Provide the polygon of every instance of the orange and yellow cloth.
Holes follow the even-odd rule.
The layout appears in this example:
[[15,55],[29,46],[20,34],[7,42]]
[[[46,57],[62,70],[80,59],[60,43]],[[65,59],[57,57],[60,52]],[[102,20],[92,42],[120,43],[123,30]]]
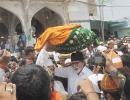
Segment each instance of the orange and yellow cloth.
[[62,100],[62,97],[60,93],[56,91],[53,91],[51,94],[51,100]]
[[55,45],[59,45],[65,42],[68,38],[73,29],[75,28],[82,27],[78,24],[71,24],[67,25],[54,27],[49,28],[44,32],[42,34],[37,40],[35,47],[36,52],[37,51],[39,51],[46,45],[44,44],[48,43],[55,46]]

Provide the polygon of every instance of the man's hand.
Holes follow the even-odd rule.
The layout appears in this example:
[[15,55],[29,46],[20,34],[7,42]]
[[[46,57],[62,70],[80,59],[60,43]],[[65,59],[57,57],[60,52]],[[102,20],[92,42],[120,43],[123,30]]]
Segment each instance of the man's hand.
[[16,100],[16,88],[15,84],[9,83],[0,83],[0,100]]
[[93,87],[92,83],[88,78],[84,80],[79,83],[79,86],[83,93],[86,95],[87,99],[88,100],[99,100],[99,98]]
[[83,93],[88,94],[90,92],[95,92],[94,88],[93,87],[92,83],[88,78],[84,80],[79,83],[79,86],[82,92],[85,92]]

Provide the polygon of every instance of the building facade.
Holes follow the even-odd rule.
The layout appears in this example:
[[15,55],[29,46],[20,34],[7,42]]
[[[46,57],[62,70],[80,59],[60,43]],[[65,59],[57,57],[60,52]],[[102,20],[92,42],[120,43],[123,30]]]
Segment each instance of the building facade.
[[[97,15],[99,20],[102,21],[102,20],[106,22],[103,22],[109,26],[105,27],[107,26],[104,27],[108,29],[106,30],[109,30],[109,35],[110,33],[113,34],[117,34],[117,36],[121,38],[122,37],[129,35],[130,37],[130,12],[129,14],[130,10],[129,12],[130,6],[130,0],[105,0],[103,1],[107,1],[103,3],[102,8],[102,10],[100,10],[100,8],[101,6],[97,6]],[[97,0],[96,0],[98,5],[100,3],[98,2],[102,0]],[[103,18],[100,17],[101,14]],[[105,32],[106,34],[106,31]]]
[[[91,3],[95,3],[94,0],[0,0],[0,34],[2,37],[10,36],[12,41],[13,42],[14,42],[14,38],[12,37],[18,36],[16,35],[22,32],[23,32],[26,34],[27,38],[27,43],[28,45],[32,45],[32,34],[36,33],[37,34],[39,35],[40,34],[47,28],[53,26],[61,25],[69,23],[77,23],[87,28],[90,28],[90,20],[89,22],[90,17],[89,16],[90,12],[95,14],[96,12],[91,11],[91,7],[87,4]],[[6,27],[5,31],[4,31],[2,27]]]

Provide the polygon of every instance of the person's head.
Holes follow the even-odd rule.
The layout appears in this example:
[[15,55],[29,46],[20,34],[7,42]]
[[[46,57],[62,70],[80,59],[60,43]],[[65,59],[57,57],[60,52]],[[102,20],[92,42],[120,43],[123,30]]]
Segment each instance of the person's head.
[[67,100],[87,100],[87,98],[85,94],[81,92],[74,94]]
[[10,60],[11,54],[9,51],[5,50],[0,50],[0,68],[4,69],[5,71],[7,68],[8,64]]
[[25,48],[25,56],[29,59],[30,59],[34,60],[35,58],[35,54],[36,56],[34,48],[30,46],[29,46]]
[[123,42],[122,41],[118,41],[117,46],[119,49],[123,44]]
[[111,49],[115,48],[114,47],[114,42],[115,41],[112,40],[108,41],[107,45],[108,43],[108,48]]
[[123,90],[124,90],[125,96],[127,99],[125,100],[130,100],[130,68],[129,68],[125,66],[123,68],[117,69],[124,75],[125,75],[126,78]]
[[121,98],[121,92],[113,92],[115,93],[104,92],[106,100],[120,100]]
[[99,66],[94,66],[92,71],[94,71],[92,72],[97,74],[98,73],[103,73],[103,67]]
[[121,56],[123,64],[124,67],[118,70],[125,75],[126,79],[126,81],[124,87],[124,92],[127,99],[125,100],[130,100],[130,56],[127,54]]
[[125,66],[129,68],[130,68],[130,56],[127,54],[125,54],[121,56],[122,62],[124,67]]
[[83,56],[82,52],[75,52],[77,53],[72,53],[71,58],[71,62],[72,66],[74,69],[75,70],[79,73],[83,68],[85,64],[84,60],[84,56]]
[[127,77],[124,88],[124,92],[127,99],[125,100],[130,100],[130,77]]
[[50,100],[50,79],[48,74],[41,66],[35,65],[27,65],[23,67],[21,67],[16,71],[12,77],[12,83],[16,84],[16,92],[17,92],[16,94],[17,100]]
[[11,56],[11,57],[10,61],[18,63],[18,61],[16,57],[15,56]]
[[122,45],[118,50],[123,52],[124,54],[128,53],[128,46],[126,45]]
[[10,62],[9,62],[8,66],[11,70],[12,68],[12,71],[15,71],[19,66],[19,61],[15,56],[11,56]]

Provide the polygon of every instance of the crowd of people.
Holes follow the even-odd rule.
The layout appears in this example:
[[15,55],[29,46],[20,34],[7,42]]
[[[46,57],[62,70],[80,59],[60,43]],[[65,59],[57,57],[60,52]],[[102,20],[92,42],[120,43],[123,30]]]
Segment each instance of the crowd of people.
[[6,49],[11,52],[22,52],[26,46],[26,41],[27,41],[25,33],[21,33],[20,35],[12,36],[2,37],[4,38],[0,39],[0,49]]
[[130,100],[130,37],[125,37],[121,40],[114,38],[111,39],[106,42],[101,42],[97,47],[92,44],[88,47],[80,51],[76,51],[67,55],[58,54],[49,52],[43,49],[39,52],[35,52],[34,47],[29,46],[29,47],[24,48],[24,52],[20,53],[22,55],[17,55],[17,56],[5,49],[0,49],[0,100]]

